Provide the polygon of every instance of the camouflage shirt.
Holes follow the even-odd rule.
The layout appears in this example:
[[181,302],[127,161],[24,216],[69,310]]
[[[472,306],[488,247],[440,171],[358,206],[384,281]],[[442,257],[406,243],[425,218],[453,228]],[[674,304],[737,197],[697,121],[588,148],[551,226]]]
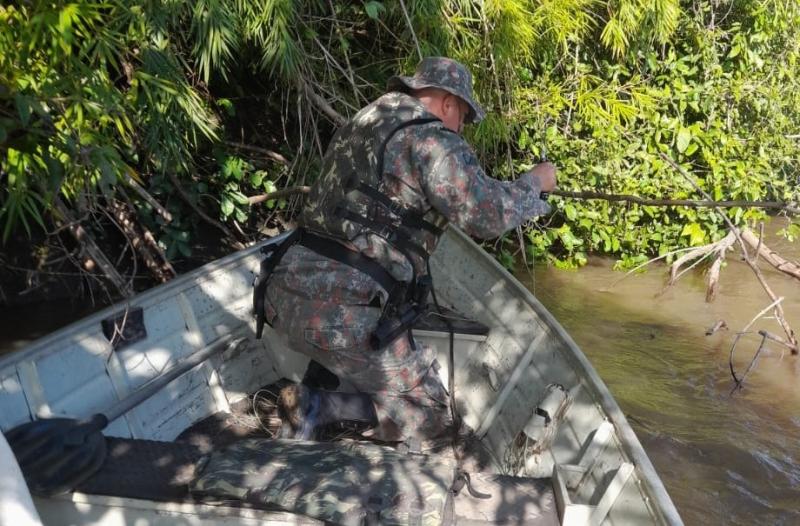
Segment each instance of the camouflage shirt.
[[[405,127],[389,139],[384,152],[381,191],[403,207],[423,213],[429,222],[443,226],[451,222],[472,236],[483,239],[496,237],[529,219],[549,212],[550,206],[539,198],[540,190],[538,179],[526,173],[514,182],[499,181],[488,177],[480,166],[473,150],[461,136],[449,130],[439,121]],[[412,254],[415,270],[406,257],[380,236],[367,232],[350,239],[351,247],[380,262],[397,280],[410,281],[414,269],[418,275],[425,273],[424,260]],[[388,111],[395,107],[412,108],[411,113],[416,117],[433,117],[417,99],[398,91],[383,95],[358,114],[365,115]],[[335,185],[336,170],[326,170],[312,192],[309,207],[313,212],[316,202],[320,200],[318,189]],[[429,232],[418,231],[415,239],[431,254],[439,238]],[[287,265],[305,253],[296,247],[288,252],[284,259]],[[348,139],[336,137],[332,147],[338,147],[337,142]],[[306,211],[307,218],[313,214]]]

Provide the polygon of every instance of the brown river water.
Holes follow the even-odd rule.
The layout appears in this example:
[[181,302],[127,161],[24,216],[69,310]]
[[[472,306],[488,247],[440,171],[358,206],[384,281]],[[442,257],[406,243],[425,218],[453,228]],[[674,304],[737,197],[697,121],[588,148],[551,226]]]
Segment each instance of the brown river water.
[[[800,524],[800,357],[794,357],[773,345],[766,349],[747,378],[744,389],[731,396],[733,384],[729,369],[729,352],[734,335],[770,302],[748,267],[731,253],[723,270],[719,295],[714,303],[705,303],[705,277],[702,271],[692,271],[665,292],[666,267],[655,263],[645,272],[622,279],[625,273],[612,270],[612,260],[595,259],[576,272],[536,265],[533,274],[524,270],[517,274],[572,335],[610,389],[638,435],[687,525]],[[0,354],[10,352],[97,309],[57,300],[49,304],[0,310]],[[782,303],[788,320],[800,333],[800,282],[771,270],[762,261],[761,265],[775,293],[786,298]],[[739,376],[746,369],[761,338],[751,334],[740,341],[733,362]],[[800,260],[800,243],[791,244],[770,234],[766,242],[789,260]],[[774,319],[765,319],[753,326],[753,331],[763,328],[780,335],[781,331]],[[705,337],[705,330],[722,318],[730,328]],[[777,219],[768,230],[774,232],[779,227]]]
[[[729,368],[729,354],[734,335],[771,302],[750,270],[737,256],[738,252],[728,254],[728,265],[722,270],[719,295],[714,303],[705,303],[705,274],[701,271],[690,272],[665,292],[666,266],[651,265],[647,272],[622,279],[624,273],[612,270],[613,261],[597,259],[578,271],[565,271],[537,265],[533,274],[523,271],[517,274],[571,334],[606,383],[643,444],[686,524],[782,524],[800,524],[800,357],[793,356],[776,345],[767,346],[746,379],[744,388],[731,396],[733,382]],[[784,296],[783,306],[787,320],[800,334],[800,283],[790,277],[767,270],[768,264],[760,262],[768,282],[777,296]],[[762,339],[755,333],[741,338],[732,361],[739,377],[745,371]],[[800,246],[772,236],[766,238],[767,244],[789,260],[800,260]],[[776,335],[783,334],[775,319],[769,318],[756,323],[750,330],[765,329]],[[707,337],[704,332],[722,318],[730,328]]]

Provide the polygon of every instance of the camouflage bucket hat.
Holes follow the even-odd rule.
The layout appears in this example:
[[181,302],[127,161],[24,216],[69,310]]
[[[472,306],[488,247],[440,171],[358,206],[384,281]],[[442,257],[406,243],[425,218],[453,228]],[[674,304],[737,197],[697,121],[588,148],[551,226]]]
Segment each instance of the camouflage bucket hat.
[[466,119],[466,123],[477,123],[485,117],[485,111],[472,97],[472,76],[465,66],[452,59],[444,57],[426,57],[417,66],[414,76],[392,76],[387,83],[387,91],[407,91],[411,89],[420,89],[430,87],[442,89],[461,98],[470,105],[470,112]]

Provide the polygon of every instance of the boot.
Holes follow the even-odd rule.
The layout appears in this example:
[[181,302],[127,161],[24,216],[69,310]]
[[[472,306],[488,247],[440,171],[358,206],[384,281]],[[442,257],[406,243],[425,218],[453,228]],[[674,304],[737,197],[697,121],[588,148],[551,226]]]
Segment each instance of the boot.
[[311,360],[308,365],[302,381],[302,384],[311,388],[322,389],[330,391],[336,390],[340,383],[339,378],[331,371],[315,360]]
[[336,423],[354,427],[361,433],[378,425],[377,417],[371,397],[363,393],[347,393],[314,389],[303,385],[294,384],[281,389],[278,399],[278,405],[283,421],[280,437],[307,440],[315,438],[316,432],[324,426]]

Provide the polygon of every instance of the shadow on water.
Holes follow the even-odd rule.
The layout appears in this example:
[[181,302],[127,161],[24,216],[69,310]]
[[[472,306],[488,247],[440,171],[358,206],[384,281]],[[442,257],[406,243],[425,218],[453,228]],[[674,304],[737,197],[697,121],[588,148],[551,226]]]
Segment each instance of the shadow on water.
[[[723,270],[720,293],[715,303],[705,304],[704,276],[700,273],[687,276],[663,294],[665,267],[655,267],[646,273],[632,276],[609,288],[623,273],[613,271],[611,261],[598,260],[575,273],[540,267],[535,272],[535,293],[571,334],[597,370],[628,417],[687,524],[798,524],[800,517],[796,491],[800,484],[800,397],[797,359],[775,346],[766,350],[742,391],[730,397],[733,384],[728,365],[728,355],[735,331],[745,326],[755,314],[771,302],[745,265],[733,261]],[[767,278],[778,296],[786,296],[783,305],[789,323],[800,329],[800,288],[794,280],[767,270]],[[761,338],[749,335],[737,348],[734,364],[741,377]],[[704,331],[722,318],[731,329],[706,337]],[[775,321],[767,318],[753,327],[781,334]],[[523,271],[517,276],[533,290],[530,274]]]

